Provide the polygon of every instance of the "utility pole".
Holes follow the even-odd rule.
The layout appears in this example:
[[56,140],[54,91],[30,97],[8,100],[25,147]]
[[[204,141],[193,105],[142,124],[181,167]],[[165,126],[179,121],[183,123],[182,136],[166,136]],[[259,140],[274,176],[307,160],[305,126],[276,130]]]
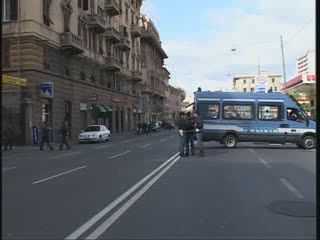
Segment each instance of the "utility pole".
[[280,36],[281,44],[282,57],[283,71],[284,87],[284,91],[286,94],[286,77],[285,64],[284,55],[283,42],[282,35]]
[[260,66],[259,55],[258,58],[258,73],[260,76]]

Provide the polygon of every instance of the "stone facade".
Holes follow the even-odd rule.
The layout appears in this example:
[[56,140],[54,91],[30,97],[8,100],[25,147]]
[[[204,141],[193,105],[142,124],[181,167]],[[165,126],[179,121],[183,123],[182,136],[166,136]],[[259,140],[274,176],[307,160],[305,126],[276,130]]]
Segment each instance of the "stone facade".
[[[142,0],[86,0],[72,1],[29,0],[20,2],[20,13],[2,19],[3,36],[2,53],[2,66],[3,74],[27,79],[27,87],[3,85],[2,105],[2,122],[6,125],[13,124],[16,130],[16,143],[27,144],[32,143],[32,126],[40,126],[45,119],[53,129],[53,141],[57,141],[59,128],[64,120],[69,121],[73,140],[77,140],[78,133],[89,124],[104,124],[111,129],[112,133],[124,132],[133,129],[138,120],[143,118],[141,86],[142,81],[140,40],[141,32],[139,23]],[[40,86],[45,83],[50,83],[53,87],[53,96],[40,96]],[[102,106],[102,111],[97,115],[93,115],[94,108]]]

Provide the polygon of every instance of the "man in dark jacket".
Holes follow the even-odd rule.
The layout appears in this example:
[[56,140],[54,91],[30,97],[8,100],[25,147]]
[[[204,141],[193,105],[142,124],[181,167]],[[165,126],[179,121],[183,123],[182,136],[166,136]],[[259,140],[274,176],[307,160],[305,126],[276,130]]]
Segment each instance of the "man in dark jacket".
[[186,131],[185,129],[186,134],[185,153],[188,157],[189,154],[189,150],[190,150],[192,155],[195,155],[194,146],[194,119],[192,117],[190,112],[188,112],[186,116],[187,122],[186,127]]
[[10,152],[12,150],[13,140],[14,136],[12,135],[14,135],[13,130],[11,126],[7,127],[4,131],[4,137],[5,149],[3,150],[7,151],[8,147],[9,147]]
[[62,150],[64,144],[66,145],[67,149],[70,149],[70,147],[67,140],[67,136],[69,135],[69,129],[68,124],[67,122],[63,122],[65,123],[61,126],[60,130],[61,140],[59,148],[59,150]]
[[194,123],[196,139],[197,139],[197,145],[196,143],[197,150],[198,148],[200,152],[199,156],[201,157],[204,156],[203,145],[203,120],[199,114],[200,113],[196,112],[194,114],[194,119],[195,119]]
[[53,131],[49,127],[47,122],[44,122],[44,123],[41,129],[41,138],[40,147],[40,151],[43,151],[43,147],[44,143],[46,143],[51,151],[53,150],[53,148],[50,143],[50,132]]

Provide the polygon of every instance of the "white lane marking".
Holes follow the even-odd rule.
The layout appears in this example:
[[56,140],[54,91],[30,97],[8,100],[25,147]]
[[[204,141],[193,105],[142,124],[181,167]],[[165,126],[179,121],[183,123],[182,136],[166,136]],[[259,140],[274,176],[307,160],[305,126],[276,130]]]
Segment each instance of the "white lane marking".
[[128,140],[126,141],[123,142],[126,143],[134,141],[135,140]]
[[65,174],[73,172],[87,167],[88,166],[82,166],[62,173],[55,175],[52,176],[44,179],[33,182],[32,184],[36,184],[52,179],[58,177],[62,175],[66,175]]
[[2,169],[2,173],[3,172],[11,170],[16,169],[16,167],[3,167]]
[[160,142],[168,140],[166,139],[161,139]]
[[165,166],[176,157],[177,157],[179,153],[177,153],[174,155],[156,169],[150,173],[133,186],[119,197],[116,199],[105,208],[98,213],[94,216],[88,221],[81,226],[75,231],[67,237],[65,239],[67,240],[72,239],[76,239],[89,229],[91,227],[103,217],[107,214],[115,207],[125,199],[133,192],[143,184],[161,169]]
[[146,145],[139,147],[141,148],[145,148],[153,144],[146,144]]
[[292,192],[296,197],[300,198],[304,198],[302,194],[288,182],[285,178],[281,178],[280,180],[283,185],[288,188],[288,190]]
[[104,233],[116,220],[134,204],[151,186],[163,175],[180,159],[180,156],[179,156],[175,159],[159,173],[154,177],[141,189],[135,194],[119,209],[106,220],[95,230],[85,239],[96,239]]
[[267,161],[262,158],[259,158],[260,162],[266,166],[266,167],[271,168],[271,166]]
[[100,149],[110,147],[114,145],[101,145],[103,146],[98,146],[92,148],[94,149]]
[[249,151],[253,153],[255,152],[255,150],[250,148]]
[[56,155],[56,156],[49,158],[52,159],[61,158],[70,156],[79,154],[82,152],[78,151],[76,152],[72,152],[60,155]]
[[130,152],[132,151],[130,150],[125,152],[124,152],[120,154],[109,157],[109,159],[111,159],[121,156]]

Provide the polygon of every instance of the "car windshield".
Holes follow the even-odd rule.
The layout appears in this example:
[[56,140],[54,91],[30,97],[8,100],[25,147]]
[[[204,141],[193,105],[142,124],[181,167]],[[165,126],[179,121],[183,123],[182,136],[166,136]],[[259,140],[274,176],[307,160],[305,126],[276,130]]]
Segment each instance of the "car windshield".
[[100,126],[90,126],[84,131],[87,132],[96,131],[100,131]]

